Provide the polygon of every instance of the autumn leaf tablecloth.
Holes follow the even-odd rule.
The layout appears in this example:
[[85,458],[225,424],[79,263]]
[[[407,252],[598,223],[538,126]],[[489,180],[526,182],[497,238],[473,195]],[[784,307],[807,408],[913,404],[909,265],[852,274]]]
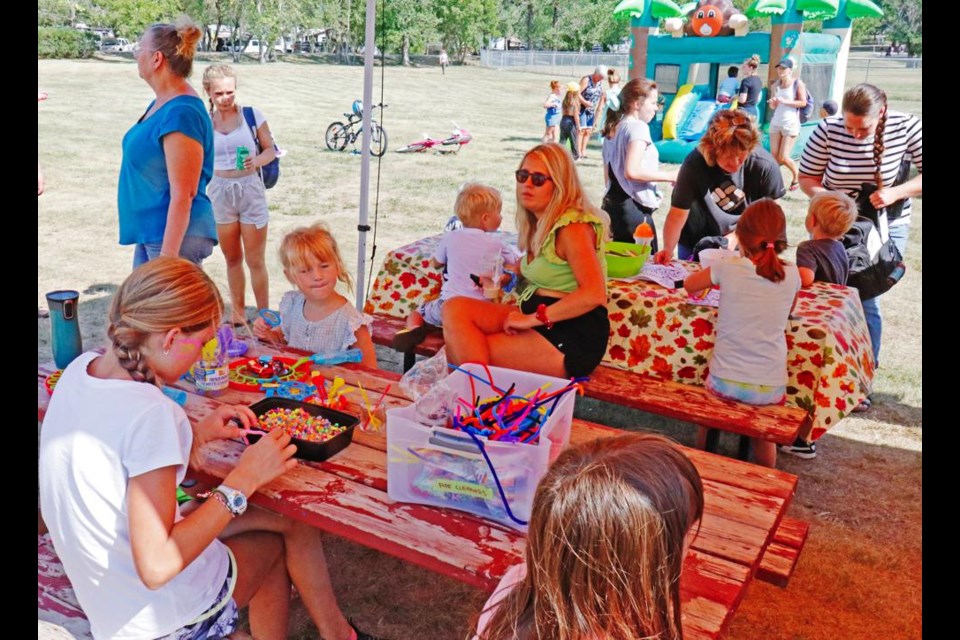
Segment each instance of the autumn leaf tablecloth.
[[[787,404],[805,409],[813,416],[813,437],[817,438],[839,421],[866,397],[874,374],[869,335],[856,289],[816,282],[812,287],[801,290],[787,330],[788,364]],[[610,280],[608,284],[608,311],[611,323],[611,332],[604,361],[605,365],[688,384],[703,385],[707,374],[707,364],[715,342],[716,308],[690,303],[683,292],[644,282]],[[430,262],[441,235],[415,241],[388,254],[377,276],[366,304],[366,312],[403,317],[424,302],[439,295],[443,275]],[[700,268],[695,264],[687,264],[690,270]]]

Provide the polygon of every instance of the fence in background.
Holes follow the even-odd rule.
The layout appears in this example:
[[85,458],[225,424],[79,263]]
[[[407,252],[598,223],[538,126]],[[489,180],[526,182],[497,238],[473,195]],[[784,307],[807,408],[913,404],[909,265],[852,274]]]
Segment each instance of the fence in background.
[[[603,65],[621,70],[628,70],[628,53],[606,53],[551,51],[517,51],[481,50],[480,61],[482,66],[506,70],[531,72],[557,76],[575,76],[587,74],[598,65]],[[880,54],[870,55],[854,55],[849,59],[848,70],[848,78],[853,78],[857,83],[870,81],[880,84],[885,75],[899,75],[905,70],[922,70],[922,58],[912,58],[895,56],[887,57]]]

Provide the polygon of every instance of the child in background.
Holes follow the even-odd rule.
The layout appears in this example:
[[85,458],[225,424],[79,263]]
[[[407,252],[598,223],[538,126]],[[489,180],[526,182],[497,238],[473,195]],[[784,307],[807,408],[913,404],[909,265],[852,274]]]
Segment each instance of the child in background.
[[275,429],[247,448],[211,497],[188,513],[177,505],[177,485],[183,480],[193,449],[211,440],[240,437],[257,419],[246,405],[221,405],[192,426],[182,408],[162,393],[162,385],[174,383],[191,368],[220,322],[223,304],[215,285],[199,267],[180,258],[160,257],[137,268],[120,287],[110,305],[108,335],[112,343],[105,353],[85,352],[66,368],[51,399],[41,432],[39,468],[42,515],[57,551],[96,638],[221,638],[237,630],[238,608],[250,604],[249,620],[252,633],[259,638],[286,638],[292,580],[323,637],[340,640],[370,637],[353,629],[338,609],[328,575],[318,530],[255,508],[247,509],[247,498],[264,485],[296,466],[289,435]]
[[460,190],[453,208],[463,227],[445,233],[438,246],[433,259],[434,267],[445,269],[444,280],[439,298],[427,302],[407,317],[405,330],[398,331],[394,337],[392,345],[397,351],[408,352],[423,340],[428,330],[427,325],[442,326],[442,307],[445,301],[456,296],[484,299],[483,291],[470,277],[482,275],[483,261],[499,255],[504,265],[511,266],[517,263],[517,254],[506,242],[501,234],[495,233],[501,225],[502,195],[494,188],[477,183],[468,183]]
[[559,142],[562,146],[568,140],[574,160],[579,159],[578,147],[580,135],[580,107],[581,101],[579,84],[571,81],[567,86],[566,94],[562,102],[562,116],[560,124],[560,137]]
[[543,138],[544,143],[551,142],[555,142],[559,139],[561,115],[560,110],[562,103],[561,82],[554,80],[550,82],[551,92],[546,99],[543,105],[546,111],[545,116],[545,132]]
[[254,333],[259,339],[287,344],[296,348],[323,354],[338,353],[350,348],[358,348],[362,353],[362,364],[374,368],[378,365],[369,329],[372,319],[354,308],[345,297],[336,291],[338,281],[352,288],[352,280],[343,263],[336,241],[322,222],[308,227],[300,227],[287,234],[281,243],[279,253],[285,276],[299,290],[286,292],[280,302],[281,325],[271,329],[261,317],[254,322]]
[[727,76],[719,85],[717,96],[717,103],[726,104],[730,103],[737,94],[738,84],[737,78],[739,71],[738,66],[730,66],[727,72]]
[[821,119],[836,115],[839,108],[837,102],[833,100],[825,100],[822,104],[819,114]]
[[[785,214],[773,199],[764,198],[749,205],[739,219],[735,231],[742,257],[723,261],[687,276],[683,285],[691,296],[718,284],[721,291],[715,346],[710,360],[706,388],[718,396],[754,405],[780,404],[784,401],[787,378],[787,347],[784,332],[800,286],[800,277],[796,266],[782,261],[779,256],[787,247]],[[753,444],[756,463],[770,467],[776,466],[776,444],[754,438]],[[706,439],[706,429],[700,428],[697,438],[698,447],[702,448]]]
[[684,559],[703,513],[703,486],[697,470],[676,444],[661,435],[635,433],[595,441],[565,450],[552,465],[536,489],[527,536],[526,562],[509,569],[481,612],[475,640],[505,640],[541,638],[567,638],[571,640],[654,638],[661,640],[682,640],[680,596],[680,577]]
[[854,223],[858,215],[857,205],[853,199],[844,193],[831,191],[823,191],[815,195],[810,201],[805,222],[806,229],[811,235],[811,239],[800,243],[797,248],[796,261],[803,287],[808,287],[815,281],[846,285],[849,269],[849,260],[841,239]]

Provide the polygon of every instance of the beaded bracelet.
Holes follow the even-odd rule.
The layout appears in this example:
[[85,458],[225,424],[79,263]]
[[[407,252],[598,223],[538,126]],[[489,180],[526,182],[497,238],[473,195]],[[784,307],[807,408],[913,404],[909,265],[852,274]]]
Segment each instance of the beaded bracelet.
[[542,303],[537,306],[535,316],[537,320],[538,320],[549,330],[553,328],[554,324],[547,316],[547,305]]

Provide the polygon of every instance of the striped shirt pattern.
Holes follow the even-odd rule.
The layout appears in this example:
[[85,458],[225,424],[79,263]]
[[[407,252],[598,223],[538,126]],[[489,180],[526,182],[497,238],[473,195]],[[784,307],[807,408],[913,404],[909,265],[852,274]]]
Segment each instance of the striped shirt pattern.
[[[874,183],[876,167],[873,157],[874,135],[858,141],[844,129],[843,117],[839,115],[823,119],[807,141],[801,160],[800,173],[813,176],[822,176],[822,183],[825,188],[844,192],[855,198],[864,182]],[[885,186],[892,186],[896,179],[902,159],[907,158],[922,174],[922,121],[913,115],[889,111],[884,133],[884,151],[882,161],[882,178]],[[907,198],[902,215],[894,224],[909,224],[912,203]]]

